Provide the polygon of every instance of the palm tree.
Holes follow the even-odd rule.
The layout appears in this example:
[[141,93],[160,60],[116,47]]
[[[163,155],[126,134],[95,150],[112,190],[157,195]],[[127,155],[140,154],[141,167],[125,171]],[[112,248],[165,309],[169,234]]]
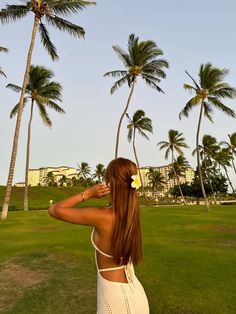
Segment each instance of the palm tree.
[[55,182],[55,178],[52,171],[51,171],[47,173],[47,175],[43,180],[44,183],[48,186],[53,186]]
[[62,18],[63,17],[81,10],[87,6],[96,3],[77,0],[72,1],[56,0],[30,0],[32,1],[23,0],[23,4],[17,5],[6,5],[6,7],[0,11],[0,21],[4,24],[17,21],[30,14],[34,14],[34,19],[30,43],[27,56],[26,65],[19,102],[19,106],[17,116],[12,148],[12,152],[7,183],[7,186],[4,198],[1,219],[6,219],[8,210],[8,206],[11,194],[12,184],[14,173],[17,152],[19,135],[24,101],[24,97],[28,80],[32,56],[37,31],[39,31],[42,43],[53,60],[57,59],[58,57],[55,46],[51,41],[48,31],[43,21],[44,18],[48,24],[51,25],[61,31],[65,31],[74,36],[80,37],[84,37],[85,32],[83,28],[70,22]]
[[176,130],[171,129],[170,131],[169,129],[168,135],[169,141],[161,141],[157,143],[157,146],[160,146],[160,150],[165,149],[166,149],[165,155],[165,159],[168,159],[170,154],[171,154],[171,162],[173,171],[175,174],[175,178],[176,178],[179,189],[183,202],[186,203],[185,199],[183,195],[178,176],[177,175],[175,171],[174,164],[175,160],[174,153],[175,150],[179,155],[183,155],[183,152],[181,148],[188,148],[188,146],[185,142],[185,138],[183,137],[183,133]]
[[[4,47],[0,46],[0,52],[8,52],[8,49]],[[1,66],[0,69],[0,75],[2,75],[6,77],[5,73],[2,71]]]
[[101,182],[103,181],[104,176],[105,172],[105,168],[104,165],[99,163],[99,164],[96,165],[95,171],[93,175],[93,178],[98,178],[98,181]]
[[199,84],[186,70],[186,74],[189,76],[194,85],[184,84],[184,88],[189,91],[195,93],[194,97],[190,99],[179,114],[180,119],[183,115],[188,117],[189,113],[195,106],[200,105],[200,110],[196,135],[197,161],[197,166],[199,175],[199,179],[205,203],[207,210],[209,210],[209,203],[206,195],[202,177],[200,157],[199,146],[199,137],[202,118],[203,114],[213,123],[212,114],[212,106],[220,110],[229,116],[235,117],[234,111],[228,107],[224,103],[223,105],[222,99],[228,98],[231,99],[236,97],[236,89],[232,87],[228,84],[223,81],[225,77],[228,73],[228,69],[221,69],[213,67],[211,63],[201,64],[199,72]]
[[[33,113],[34,105],[36,104],[43,122],[47,127],[51,127],[52,123],[50,119],[46,110],[47,107],[52,109],[60,113],[66,113],[55,101],[61,101],[61,92],[62,88],[60,84],[50,80],[54,75],[52,71],[42,66],[35,66],[31,65],[28,82],[26,88],[26,95],[27,95],[24,99],[24,107],[28,99],[30,101],[31,107],[29,120],[28,127],[27,148],[26,157],[25,180],[24,201],[24,210],[28,210],[28,176],[29,168],[30,150],[31,128]],[[9,84],[6,86],[16,92],[21,92],[21,87],[13,84]],[[17,114],[19,106],[19,102],[13,109],[10,114],[10,118],[14,117]]]
[[[215,204],[216,202],[215,192],[212,185],[211,175],[212,171],[215,175],[215,169],[214,169],[212,160],[213,160],[215,155],[219,149],[219,146],[215,137],[211,136],[212,135],[205,134],[202,139],[202,145],[199,145],[199,152],[202,166],[202,170],[205,170],[206,175],[214,200]],[[195,155],[197,153],[197,149],[194,149],[193,153],[191,154]]]
[[145,131],[152,133],[153,131],[152,122],[150,118],[146,117],[145,116],[145,112],[142,110],[137,110],[134,114],[132,119],[130,118],[128,114],[126,114],[127,117],[129,121],[129,124],[127,125],[128,131],[128,140],[130,143],[132,139],[132,144],[136,162],[139,172],[139,174],[142,186],[144,189],[142,177],[140,173],[140,167],[137,154],[135,145],[135,141],[136,131],[141,135],[148,140],[149,140],[148,136],[146,135]]
[[149,178],[149,183],[151,186],[151,188],[154,195],[154,191],[159,191],[163,190],[164,186],[164,185],[166,182],[162,174],[157,170],[155,170],[151,167],[150,166],[149,171],[147,174],[148,180]]
[[220,146],[221,145],[227,146],[225,147],[231,152],[232,156],[232,166],[234,170],[235,174],[236,172],[236,168],[234,162],[234,156],[236,156],[236,132],[235,132],[231,134],[228,134],[229,142],[224,141],[220,142]]
[[167,77],[163,69],[164,68],[168,68],[168,63],[165,59],[159,58],[163,54],[162,50],[158,48],[155,42],[150,40],[143,41],[139,41],[139,37],[136,37],[135,34],[130,34],[128,41],[128,50],[126,53],[121,47],[114,45],[113,49],[124,64],[125,70],[117,70],[108,72],[103,75],[106,76],[110,76],[115,78],[119,78],[114,84],[111,89],[111,95],[120,87],[124,84],[127,83],[130,90],[126,105],[124,110],[119,120],[116,138],[115,155],[116,159],[118,155],[118,150],[120,130],[123,119],[128,109],[132,95],[133,95],[135,85],[139,76],[145,81],[147,85],[153,88],[159,92],[163,92],[159,85],[161,78]]
[[227,167],[231,167],[232,154],[231,153],[227,148],[221,148],[215,155],[215,159],[214,157],[216,164],[217,164],[224,169],[226,176],[231,187],[232,191],[234,195],[235,197],[236,195],[236,193],[233,186],[229,176],[228,174]]
[[79,164],[77,164],[78,166],[78,170],[77,168],[78,174],[78,176],[84,179],[88,179],[86,178],[90,175],[91,169],[88,164],[87,162],[81,162],[80,166]]
[[64,185],[68,185],[70,183],[70,179],[68,179],[65,175],[61,175],[63,176],[59,179],[59,184],[62,188]]

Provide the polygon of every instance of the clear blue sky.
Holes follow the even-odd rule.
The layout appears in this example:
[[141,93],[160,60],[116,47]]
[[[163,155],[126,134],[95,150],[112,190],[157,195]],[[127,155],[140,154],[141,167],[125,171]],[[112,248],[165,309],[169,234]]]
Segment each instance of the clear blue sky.
[[[165,59],[169,61],[170,67],[167,71],[167,78],[159,84],[166,94],[159,94],[139,80],[128,112],[131,116],[138,109],[143,109],[153,122],[154,132],[149,141],[137,137],[137,148],[141,166],[154,166],[166,164],[164,153],[159,151],[156,145],[158,141],[167,139],[168,130],[172,128],[183,132],[190,149],[185,151],[187,158],[193,168],[197,164],[191,154],[195,144],[195,134],[199,109],[194,109],[188,119],[184,118],[179,122],[178,115],[190,96],[183,88],[183,83],[190,82],[184,71],[187,70],[196,78],[201,63],[211,62],[213,65],[230,69],[230,73],[226,79],[231,85],[236,86],[236,42],[235,37],[236,21],[235,17],[236,7],[235,0],[219,1],[191,0],[167,1],[150,0],[146,3],[135,0],[124,1],[98,0],[97,4],[72,17],[72,21],[84,27],[86,31],[86,40],[76,39],[67,34],[63,34],[48,26],[51,38],[57,48],[60,58],[59,62],[52,62],[42,46],[38,36],[33,55],[33,65],[43,65],[54,71],[56,80],[63,85],[63,106],[67,115],[59,115],[55,112],[47,110],[54,124],[51,130],[45,127],[42,123],[36,109],[33,122],[30,168],[65,165],[75,167],[82,161],[88,162],[93,170],[98,162],[106,165],[114,156],[115,137],[118,120],[123,109],[129,92],[127,87],[123,87],[111,96],[109,92],[114,80],[110,78],[103,78],[103,74],[107,71],[124,68],[112,49],[112,45],[116,44],[126,49],[129,34],[134,33],[142,40],[151,39],[163,50]],[[10,110],[17,103],[19,95],[5,88],[6,83],[22,84],[25,63],[32,27],[33,15],[16,22],[0,26],[0,45],[9,48],[9,54],[0,53],[0,65],[7,75],[7,79],[0,77],[0,128],[0,184],[6,184],[15,122],[9,119]],[[228,133],[236,132],[236,120],[228,117],[221,113],[215,111],[213,124],[205,118],[202,125],[202,134],[210,134],[217,137],[218,141],[226,140]],[[14,182],[24,181],[27,122],[30,110],[26,109],[23,114]],[[126,121],[123,122],[120,146],[120,155],[134,160],[131,146],[127,141]],[[236,100],[225,103],[236,110]],[[8,1],[8,4],[21,4],[20,0]],[[236,181],[233,171],[229,171],[235,185]],[[5,8],[6,1],[0,1],[1,8]]]

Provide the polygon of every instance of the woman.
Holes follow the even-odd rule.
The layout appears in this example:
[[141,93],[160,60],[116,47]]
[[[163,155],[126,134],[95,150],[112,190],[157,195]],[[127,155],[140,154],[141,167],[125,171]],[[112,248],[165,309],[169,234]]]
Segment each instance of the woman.
[[[138,199],[136,190],[140,187],[138,178],[136,165],[130,160],[123,158],[117,158],[110,162],[105,173],[105,178],[106,184],[98,184],[80,193],[59,202],[49,208],[50,215],[58,219],[68,222],[93,226],[94,228],[91,235],[91,241],[95,249],[95,259],[98,273],[97,278],[97,314],[148,314],[149,310],[148,301],[142,286],[135,275],[133,267],[133,263],[138,264],[142,258],[141,232],[140,228],[139,207]],[[91,198],[102,198],[110,193],[111,197],[111,207],[103,208],[72,208],[77,204],[85,201]]]

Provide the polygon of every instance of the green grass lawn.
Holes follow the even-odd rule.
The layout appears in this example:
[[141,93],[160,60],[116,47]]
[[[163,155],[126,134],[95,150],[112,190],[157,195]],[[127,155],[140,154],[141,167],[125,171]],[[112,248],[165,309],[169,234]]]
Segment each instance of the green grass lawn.
[[[236,314],[236,206],[212,206],[212,211],[207,213],[203,206],[142,207],[142,221],[144,256],[144,262],[136,269],[136,273],[145,288],[149,301],[151,314],[167,313],[172,314],[189,314],[193,313],[206,314]],[[0,313],[55,314],[96,314],[96,271],[94,263],[94,252],[89,240],[91,228],[60,222],[49,217],[46,211],[15,212],[11,211],[6,221],[0,221]]]

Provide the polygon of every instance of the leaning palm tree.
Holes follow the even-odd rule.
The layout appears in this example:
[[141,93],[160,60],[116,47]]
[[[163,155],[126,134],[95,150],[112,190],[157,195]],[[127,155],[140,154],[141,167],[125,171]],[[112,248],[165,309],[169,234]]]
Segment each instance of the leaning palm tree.
[[194,107],[198,105],[200,106],[200,110],[196,135],[197,161],[197,165],[200,183],[202,192],[207,210],[209,210],[209,203],[206,195],[202,177],[200,157],[199,146],[199,137],[202,118],[203,114],[213,123],[212,114],[212,106],[220,110],[229,116],[235,117],[234,111],[225,105],[221,100],[226,98],[233,99],[236,95],[236,89],[232,87],[228,84],[223,81],[225,77],[228,73],[228,69],[221,69],[213,67],[211,63],[206,64],[201,64],[199,72],[199,84],[186,70],[186,74],[189,76],[194,85],[184,84],[184,88],[189,91],[195,93],[194,97],[189,100],[179,115],[179,119],[183,116],[188,117],[189,113]]
[[[51,80],[54,75],[52,71],[42,66],[34,66],[32,65],[30,69],[28,83],[26,87],[26,95],[27,95],[24,99],[24,106],[29,99],[31,108],[30,112],[30,116],[28,124],[27,150],[26,155],[25,181],[24,200],[24,210],[28,210],[28,176],[29,170],[30,150],[31,128],[33,116],[34,106],[37,105],[41,117],[43,122],[47,127],[51,127],[52,123],[49,117],[47,111],[46,107],[52,109],[60,113],[66,113],[55,101],[61,101],[61,92],[62,88],[60,84]],[[16,92],[21,92],[21,87],[13,84],[9,84],[6,86]],[[10,114],[10,118],[14,117],[17,113],[19,108],[19,102],[13,109]]]
[[153,131],[152,123],[151,119],[145,116],[145,112],[142,110],[137,110],[134,114],[132,119],[130,118],[128,114],[126,114],[129,121],[128,126],[127,124],[128,132],[128,141],[131,142],[132,140],[132,144],[135,158],[136,162],[139,172],[139,174],[142,186],[144,188],[142,180],[142,177],[140,173],[140,167],[136,149],[135,145],[136,131],[141,135],[148,140],[149,140],[148,136],[146,135],[145,131],[152,133]]
[[61,31],[65,31],[74,36],[80,37],[84,37],[85,32],[83,28],[70,22],[62,18],[70,14],[75,13],[83,9],[87,6],[96,3],[85,1],[75,0],[71,1],[57,0],[23,0],[23,4],[15,5],[8,5],[0,11],[0,21],[4,24],[17,21],[30,14],[33,14],[34,18],[30,43],[27,56],[26,65],[19,102],[19,106],[17,116],[14,136],[13,141],[12,152],[7,183],[7,186],[3,203],[3,207],[1,217],[1,219],[6,219],[8,210],[8,206],[11,194],[12,184],[14,173],[17,152],[19,135],[24,101],[24,97],[28,80],[32,56],[37,31],[39,31],[42,43],[53,60],[57,59],[58,57],[55,47],[51,40],[47,29],[44,23],[44,18],[48,24],[49,24]]
[[[8,49],[4,47],[0,46],[0,52],[8,52]],[[0,75],[2,75],[6,77],[6,75],[2,70],[0,66]]]
[[176,178],[179,189],[183,202],[186,203],[185,199],[183,195],[179,180],[179,178],[176,173],[175,170],[174,165],[175,159],[174,152],[176,151],[179,155],[183,155],[182,147],[183,148],[188,148],[188,146],[185,142],[185,138],[183,137],[183,133],[176,130],[171,129],[168,133],[168,141],[161,141],[157,143],[157,146],[160,146],[160,150],[166,149],[165,155],[165,159],[168,159],[170,154],[171,154],[171,163],[173,171],[175,174],[175,178]]
[[219,144],[224,146],[231,152],[232,156],[232,166],[234,170],[234,171],[236,175],[236,168],[234,162],[234,158],[236,155],[236,132],[235,132],[231,134],[228,134],[229,141],[228,142],[224,141],[220,142]]
[[139,76],[145,81],[147,85],[153,88],[159,92],[163,92],[159,85],[161,78],[165,78],[166,75],[163,69],[168,67],[168,62],[160,57],[163,53],[161,49],[159,49],[154,41],[149,40],[143,41],[139,41],[139,37],[136,37],[135,34],[130,34],[128,41],[128,50],[126,53],[120,46],[113,46],[113,49],[124,64],[125,70],[117,70],[108,72],[103,75],[106,76],[110,76],[115,78],[119,78],[111,88],[111,95],[120,87],[124,84],[127,83],[130,90],[126,105],[120,117],[117,130],[115,152],[115,159],[118,155],[118,150],[120,131],[121,125],[124,117],[128,109],[132,95],[133,95],[135,85]]
[[78,166],[78,170],[77,168],[78,174],[78,176],[84,179],[87,179],[90,174],[91,170],[91,169],[88,164],[87,162],[81,162],[81,164],[77,164]]

